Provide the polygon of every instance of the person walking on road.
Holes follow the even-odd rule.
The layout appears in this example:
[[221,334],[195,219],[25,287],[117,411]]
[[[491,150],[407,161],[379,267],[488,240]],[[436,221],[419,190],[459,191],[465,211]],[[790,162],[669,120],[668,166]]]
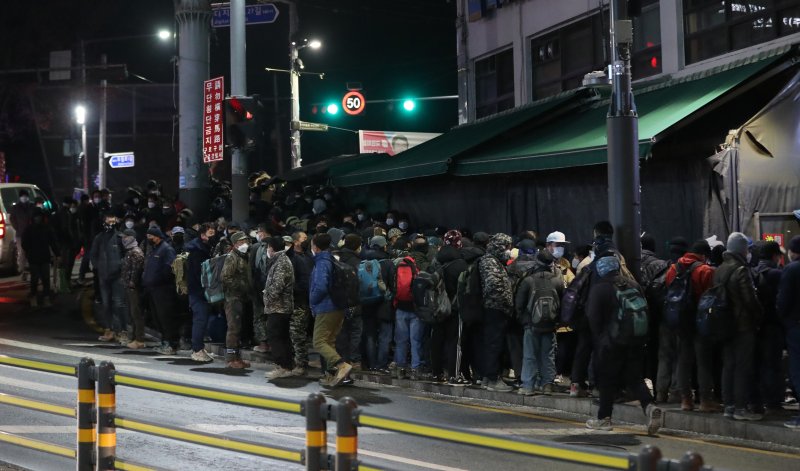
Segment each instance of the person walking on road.
[[32,222],[26,229],[22,237],[21,245],[25,251],[30,269],[30,304],[32,308],[38,306],[38,285],[40,280],[42,284],[43,307],[51,307],[52,296],[50,286],[50,267],[53,255],[58,259],[59,251],[55,230],[46,222],[44,211],[37,208],[33,213]]
[[119,333],[125,328],[126,314],[125,291],[121,276],[121,267],[124,250],[121,240],[121,234],[116,230],[117,218],[112,212],[106,212],[103,217],[103,230],[95,236],[91,244],[91,263],[96,272],[97,284],[100,290],[105,332],[98,340],[107,342],[114,341]]

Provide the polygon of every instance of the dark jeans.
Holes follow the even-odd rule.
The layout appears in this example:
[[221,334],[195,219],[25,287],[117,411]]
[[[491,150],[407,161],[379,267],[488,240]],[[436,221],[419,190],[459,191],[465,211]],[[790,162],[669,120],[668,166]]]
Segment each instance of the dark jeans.
[[690,330],[678,333],[678,367],[677,371],[678,385],[682,397],[692,398],[692,375],[695,365],[697,370],[698,388],[698,394],[701,400],[708,401],[714,401],[712,392],[714,387],[713,370],[713,340],[700,336]]
[[204,349],[204,337],[211,312],[211,306],[208,304],[203,295],[195,295],[189,294],[189,301],[192,313],[192,333],[191,342],[193,351],[197,352]]
[[141,309],[140,302],[139,291],[134,288],[126,288],[127,301],[130,316],[133,326],[133,340],[144,342],[145,340],[144,334],[145,330],[145,321],[143,313]]
[[572,383],[576,383],[583,389],[587,388],[586,382],[589,375],[589,365],[592,355],[592,335],[588,328],[576,331],[578,339],[570,377]]
[[784,399],[784,379],[782,367],[782,355],[784,347],[784,329],[782,325],[774,322],[769,322],[764,324],[757,335],[755,351],[756,363],[755,373],[757,386],[753,390],[752,404],[763,405],[771,407],[778,407]]
[[497,381],[501,368],[501,359],[503,352],[505,341],[507,318],[504,312],[500,310],[490,309],[485,309],[483,320],[483,344],[484,364],[482,374],[491,381]]
[[274,362],[280,367],[289,370],[293,369],[293,355],[290,337],[290,326],[291,314],[272,313],[267,316],[267,340],[270,346]]
[[654,400],[644,382],[642,374],[645,356],[643,347],[611,347],[607,346],[597,350],[595,357],[597,372],[597,378],[600,395],[599,400],[598,418],[603,419],[612,416],[613,406],[617,394],[623,387],[627,390],[629,395],[638,399],[643,410]]
[[723,401],[726,407],[734,406],[738,409],[746,409],[753,384],[753,364],[754,358],[755,336],[754,332],[738,332],[723,344],[723,358],[722,389]]
[[521,377],[523,358],[523,344],[524,330],[522,326],[515,321],[512,320],[508,322],[506,337],[507,347],[511,366],[515,373],[515,378],[520,379]]
[[178,345],[178,324],[179,316],[176,310],[176,294],[174,286],[167,285],[144,288],[149,292],[152,312],[154,312],[161,329],[162,338],[162,342],[166,342],[175,349]]
[[370,315],[365,308],[365,314],[363,318],[363,332],[367,359],[369,368],[376,369],[384,369],[388,368],[389,361],[390,345],[393,335],[394,322],[388,322],[382,321],[374,315]]
[[61,268],[65,271],[67,280],[71,280],[75,263],[75,258],[80,250],[80,246],[64,245],[60,247],[61,263]]
[[573,364],[577,342],[577,333],[573,331],[568,332],[558,332],[556,335],[558,348],[556,350],[556,370],[558,375],[570,376]]
[[458,338],[458,315],[456,314],[440,323],[433,325],[430,344],[431,346],[431,360],[432,374],[439,375],[446,372],[448,376],[456,376],[455,368],[456,358],[456,350]]
[[346,318],[336,340],[336,349],[348,363],[361,363],[361,344],[363,328],[362,315],[357,315],[348,319]]
[[464,326],[462,333],[462,371],[466,377],[475,380],[479,380],[484,377],[483,344],[484,323],[480,322],[468,326]]
[[[678,336],[676,331],[662,322],[658,327],[659,334],[658,351],[658,365],[655,386],[656,391],[665,395],[669,392],[677,393],[679,389],[678,373],[679,353]],[[691,367],[693,363],[690,359],[689,366],[689,373],[691,376]],[[690,350],[693,354],[694,349],[693,345]]]
[[50,287],[50,263],[33,263],[29,261],[30,279],[30,297],[37,297],[38,285],[41,280],[42,286],[42,294],[46,297],[51,296]]
[[105,329],[109,329],[115,332],[120,332],[125,328],[127,307],[125,301],[126,296],[124,287],[120,278],[110,279],[101,279],[96,276],[96,281],[99,287],[102,301],[102,311],[103,315],[102,320]]
[[800,391],[800,322],[787,320],[786,325],[786,343],[789,356],[789,377],[795,391]]

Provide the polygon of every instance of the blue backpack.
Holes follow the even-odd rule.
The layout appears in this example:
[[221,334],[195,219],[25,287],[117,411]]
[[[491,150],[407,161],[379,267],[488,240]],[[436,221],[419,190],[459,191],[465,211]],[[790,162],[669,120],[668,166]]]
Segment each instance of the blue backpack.
[[359,297],[362,305],[376,304],[384,300],[386,295],[386,284],[382,279],[380,263],[376,260],[364,260],[360,262],[358,269],[359,291]]
[[201,266],[201,284],[204,289],[205,296],[208,302],[213,304],[224,301],[224,295],[221,274],[227,254],[205,260]]

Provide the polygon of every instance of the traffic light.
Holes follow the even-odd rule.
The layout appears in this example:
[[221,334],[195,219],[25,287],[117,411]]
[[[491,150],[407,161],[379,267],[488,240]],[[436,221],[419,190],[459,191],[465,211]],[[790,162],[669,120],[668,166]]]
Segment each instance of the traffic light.
[[235,96],[225,98],[225,139],[228,146],[234,148],[248,150],[252,150],[256,145],[257,138],[260,133],[260,124],[257,119],[260,114],[261,105],[257,98],[252,96]]
[[336,103],[332,103],[327,105],[326,109],[328,114],[331,115],[335,115],[339,112],[339,107]]
[[416,105],[415,101],[411,99],[408,99],[404,100],[402,105],[404,110],[408,112],[412,112],[415,109]]

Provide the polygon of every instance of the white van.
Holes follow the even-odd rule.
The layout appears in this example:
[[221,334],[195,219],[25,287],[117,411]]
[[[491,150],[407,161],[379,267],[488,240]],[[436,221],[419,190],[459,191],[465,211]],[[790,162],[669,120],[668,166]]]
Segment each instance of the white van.
[[15,238],[16,234],[15,229],[11,226],[9,213],[14,204],[18,202],[20,190],[25,189],[28,191],[32,203],[37,197],[43,198],[45,202],[44,206],[47,211],[53,211],[52,203],[45,193],[36,185],[23,183],[0,183],[0,272],[13,275],[18,273]]

